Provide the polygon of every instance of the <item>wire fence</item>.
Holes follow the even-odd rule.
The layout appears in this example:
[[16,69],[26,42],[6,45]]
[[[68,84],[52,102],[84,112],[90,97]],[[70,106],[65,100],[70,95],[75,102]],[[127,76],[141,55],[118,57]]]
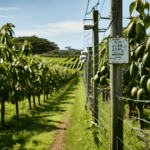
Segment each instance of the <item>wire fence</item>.
[[[98,53],[94,55],[95,54],[88,53],[86,58],[87,58],[84,64],[84,83],[86,91],[87,99],[87,105],[91,112],[91,114],[93,118],[93,120],[97,120],[97,124],[96,125],[98,129],[97,129],[99,133],[99,140],[103,149],[109,149],[110,147],[111,139],[110,141],[111,133],[111,120],[113,116],[111,114],[111,107],[112,107],[110,95],[110,85],[104,86],[100,86],[100,84],[96,87],[94,87],[93,83],[94,81],[94,72],[93,70],[94,66],[100,66],[106,58],[108,56],[106,56],[96,64],[93,64],[93,61],[94,57],[99,57],[100,53],[100,50]],[[125,150],[128,149],[146,150],[150,149],[149,144],[150,146],[150,135],[149,137],[150,131],[150,113],[149,109],[146,110],[147,114],[144,119],[143,109],[143,105],[145,104],[149,104],[150,102],[149,100],[140,100],[132,99],[128,97],[124,97],[117,95],[115,95],[117,101],[123,101],[124,105],[124,110],[122,110],[125,117],[121,118],[120,118],[118,113],[117,119],[123,123],[123,140],[116,136],[116,144],[117,150],[119,150],[119,143],[122,143]],[[96,88],[97,94],[98,92],[98,106],[94,101],[94,88]],[[94,112],[96,106],[98,108],[98,112]],[[97,118],[94,114],[98,115],[98,120]],[[133,107],[131,113],[131,108],[129,107]],[[87,78],[90,78],[90,82],[88,81],[89,79]],[[100,77],[98,80],[100,81]]]
[[[96,124],[97,129],[99,133],[99,141],[104,141],[101,143],[103,148],[108,149],[109,149],[110,137],[110,94],[109,89],[105,88],[97,87],[96,90],[98,94],[99,95],[97,101],[98,99],[99,104],[98,105],[94,103],[94,98],[93,91],[94,85],[93,87],[93,83],[92,79],[90,83],[88,83],[88,77],[89,75],[93,76],[93,70],[92,72],[93,66],[92,64],[92,68],[88,68],[88,66],[87,64],[92,62],[92,58],[91,60],[87,60],[84,65],[84,83],[86,91],[87,101],[87,107],[90,109],[93,120],[97,120],[98,124]],[[94,117],[94,113],[97,113],[98,117],[98,120]],[[99,111],[98,112],[94,112],[94,108],[97,107]],[[89,71],[87,70],[91,70],[90,74],[88,74]]]
[[[86,61],[84,63],[84,83],[86,94],[87,100],[86,109],[89,109],[91,113],[90,113],[93,119],[93,124],[97,127],[97,131],[99,136],[99,142],[100,146],[98,149],[106,150],[107,149],[111,149],[112,137],[112,119],[114,119],[118,122],[121,122],[123,125],[123,139],[118,136],[115,137],[116,141],[116,150],[120,150],[120,145],[122,144],[124,150],[149,150],[150,148],[150,101],[147,96],[147,100],[142,100],[133,99],[129,97],[124,97],[121,95],[114,95],[117,103],[123,102],[123,110],[120,111],[123,113],[123,117],[120,117],[120,114],[114,117],[112,114],[112,110],[113,104],[111,98],[111,93],[109,75],[105,76],[108,80],[107,84],[102,86],[100,83],[101,77],[96,76],[94,73],[94,67],[98,65],[98,69],[100,69],[102,65],[108,61],[108,56],[104,54],[103,59],[100,59],[101,49],[95,54],[94,49],[98,47],[99,48],[99,44],[94,45],[94,40],[93,30],[83,31],[86,33],[84,43],[84,49],[88,52],[86,57]],[[95,9],[99,5],[101,9],[98,17],[98,21],[94,22],[94,26],[99,23],[103,19],[110,20],[108,26],[97,30],[101,35],[103,32],[103,39],[106,33],[110,28],[113,22],[116,18],[112,20],[108,17],[103,17],[101,16],[103,8],[104,8],[105,0],[104,0],[99,3],[99,1],[93,5],[92,9],[89,10],[89,6],[90,0],[88,0],[86,12],[84,21],[92,21],[92,19],[86,19],[87,15],[91,14]],[[87,149],[93,149],[93,144],[89,144]],[[94,63],[94,58],[98,58],[98,63]],[[95,86],[94,82],[98,82],[97,86]],[[107,67],[110,68],[109,64],[107,62]],[[95,97],[95,90],[98,96]],[[118,13],[117,11],[112,13]]]
[[[119,150],[119,144],[117,143],[122,143],[125,150],[127,149],[142,150],[146,150],[150,149],[149,145],[150,139],[150,112],[149,107],[144,109],[145,113],[145,115],[143,114],[143,110],[141,110],[145,104],[149,104],[150,102],[149,100],[141,100],[131,99],[127,97],[124,97],[116,95],[117,100],[119,101],[123,101],[124,105],[124,110],[122,110],[124,115],[123,118],[120,118],[118,113],[117,119],[122,122],[123,122],[123,140],[116,136],[116,140],[117,150]],[[105,149],[109,149],[111,140],[110,141],[111,131],[111,120],[113,116],[111,114],[111,106],[112,108],[110,93],[110,85],[104,86],[100,86],[100,84],[96,87],[95,87],[98,94],[98,105],[94,103],[94,98],[93,91],[94,87],[93,82],[94,82],[93,71],[93,66],[96,65],[100,65],[101,61],[100,60],[98,64],[93,64],[93,57],[98,57],[96,56],[100,54],[99,53],[94,56],[93,55],[91,56],[88,52],[86,61],[84,64],[84,85],[86,90],[87,102],[87,107],[90,109],[93,120],[96,120],[97,118],[94,117],[95,112],[98,116],[98,118],[96,126],[97,126],[100,137],[99,135],[99,140],[101,144],[101,147]],[[96,106],[98,109],[98,113],[94,111]],[[90,81],[89,83],[88,79],[90,75]],[[89,63],[91,63],[90,68],[89,67]],[[132,107],[132,109],[131,108],[127,107]],[[132,110],[132,112],[128,112],[131,111]]]

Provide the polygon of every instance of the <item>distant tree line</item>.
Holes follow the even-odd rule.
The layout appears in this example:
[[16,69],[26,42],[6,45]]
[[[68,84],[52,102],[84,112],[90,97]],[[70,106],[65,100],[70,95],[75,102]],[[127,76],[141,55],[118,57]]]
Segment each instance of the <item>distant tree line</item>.
[[84,51],[82,50],[75,49],[72,49],[68,50],[58,50],[50,51],[44,54],[53,55],[68,55],[72,56],[81,55],[81,51]]
[[26,39],[31,44],[33,48],[32,50],[32,54],[39,54],[46,53],[50,51],[56,50],[60,50],[59,49],[58,45],[53,42],[51,42],[46,39],[42,38],[38,38],[38,37],[34,35],[29,37],[26,36],[22,37],[17,37],[13,39],[16,41],[17,45],[17,47],[20,47]]

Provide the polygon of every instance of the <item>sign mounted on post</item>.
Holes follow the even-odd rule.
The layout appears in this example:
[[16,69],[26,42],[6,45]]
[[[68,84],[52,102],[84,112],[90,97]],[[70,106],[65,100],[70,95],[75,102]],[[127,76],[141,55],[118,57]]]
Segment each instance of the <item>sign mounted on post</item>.
[[129,63],[129,38],[125,37],[119,37],[115,38],[109,38],[108,41],[108,51],[109,63],[112,64],[125,64]]

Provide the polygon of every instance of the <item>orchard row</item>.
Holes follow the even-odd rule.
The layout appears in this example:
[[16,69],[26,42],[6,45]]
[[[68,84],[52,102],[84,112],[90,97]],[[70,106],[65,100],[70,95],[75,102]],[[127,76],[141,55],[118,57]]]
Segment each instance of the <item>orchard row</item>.
[[18,47],[18,44],[14,42],[13,36],[14,32],[13,31],[14,25],[10,23],[6,23],[0,30],[0,40],[1,38],[0,45],[0,92],[1,114],[1,123],[2,127],[6,126],[5,119],[5,103],[6,101],[16,105],[16,116],[19,117],[18,101],[22,101],[25,97],[28,99],[29,105],[29,109],[32,109],[31,102],[31,96],[33,96],[33,101],[34,107],[36,107],[35,98],[36,95],[38,98],[38,103],[40,106],[40,95],[44,93],[44,101],[45,99],[45,95],[52,94],[52,92],[58,91],[61,87],[65,85],[68,81],[74,77],[76,73],[76,71],[72,71],[68,69],[54,64],[50,62],[43,61],[37,57],[31,56],[32,48],[32,46],[26,40],[24,43],[21,47]]

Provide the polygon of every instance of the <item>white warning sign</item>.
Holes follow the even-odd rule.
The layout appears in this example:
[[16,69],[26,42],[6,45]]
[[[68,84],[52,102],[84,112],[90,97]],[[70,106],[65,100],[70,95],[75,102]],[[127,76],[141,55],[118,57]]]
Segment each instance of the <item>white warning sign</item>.
[[129,38],[125,37],[120,37],[116,38],[109,38],[108,41],[108,47],[109,63],[112,64],[124,64],[129,63]]

